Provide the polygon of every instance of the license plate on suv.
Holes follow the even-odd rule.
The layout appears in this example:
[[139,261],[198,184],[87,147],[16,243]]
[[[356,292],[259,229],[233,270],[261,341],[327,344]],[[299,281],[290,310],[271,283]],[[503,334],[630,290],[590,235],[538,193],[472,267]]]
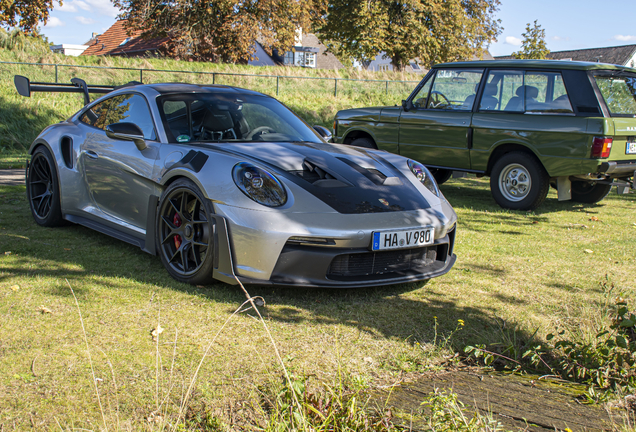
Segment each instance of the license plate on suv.
[[434,228],[430,227],[422,227],[413,229],[385,231],[373,232],[372,250],[376,251],[383,250],[399,249],[417,247],[428,245],[434,243]]
[[628,154],[636,154],[636,137],[629,137],[626,144],[626,149],[625,153]]

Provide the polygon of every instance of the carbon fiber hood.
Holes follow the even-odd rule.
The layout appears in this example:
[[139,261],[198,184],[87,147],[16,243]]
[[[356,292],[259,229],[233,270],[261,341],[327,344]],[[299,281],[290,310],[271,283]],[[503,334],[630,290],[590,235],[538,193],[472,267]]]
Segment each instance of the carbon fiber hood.
[[244,158],[271,170],[281,179],[295,183],[340,213],[350,214],[405,211],[430,208],[430,204],[416,187],[405,177],[404,173],[383,158],[379,153],[342,145],[315,143],[264,143],[260,142],[256,145],[249,143],[235,143],[223,146],[223,150]]

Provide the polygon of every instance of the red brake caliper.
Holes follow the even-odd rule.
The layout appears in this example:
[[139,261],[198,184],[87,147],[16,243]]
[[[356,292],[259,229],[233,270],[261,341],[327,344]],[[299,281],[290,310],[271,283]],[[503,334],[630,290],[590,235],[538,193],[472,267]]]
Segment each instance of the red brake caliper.
[[[178,213],[175,213],[174,217],[173,218],[173,223],[176,227],[180,227],[182,223],[182,221]],[[182,239],[180,235],[175,235],[174,238],[174,242],[176,249],[180,249],[179,248],[182,242]]]

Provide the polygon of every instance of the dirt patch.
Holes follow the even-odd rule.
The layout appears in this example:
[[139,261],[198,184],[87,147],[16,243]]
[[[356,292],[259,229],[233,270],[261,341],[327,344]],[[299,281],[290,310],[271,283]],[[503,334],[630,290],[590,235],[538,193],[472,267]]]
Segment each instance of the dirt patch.
[[585,386],[565,382],[537,376],[526,376],[508,373],[486,372],[478,370],[459,370],[461,371],[441,372],[421,375],[410,382],[389,390],[383,390],[378,398],[384,406],[392,406],[394,414],[402,418],[407,426],[412,423],[413,430],[425,430],[425,423],[417,414],[422,412],[422,403],[436,390],[452,390],[466,407],[478,409],[482,414],[491,413],[494,418],[509,430],[543,431],[550,430],[594,431],[613,430],[613,425],[622,424],[622,410],[605,408],[600,406],[582,403]]

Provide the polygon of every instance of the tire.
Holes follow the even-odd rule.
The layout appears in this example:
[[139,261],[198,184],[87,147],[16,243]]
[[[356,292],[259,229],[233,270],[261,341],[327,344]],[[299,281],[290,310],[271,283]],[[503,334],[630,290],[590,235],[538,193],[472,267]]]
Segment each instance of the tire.
[[170,185],[163,193],[160,200],[156,223],[156,242],[163,265],[174,279],[185,283],[201,285],[211,282],[213,278],[215,241],[214,236],[214,224],[211,216],[214,212],[211,202],[205,198],[197,186],[191,181],[187,179],[179,179]]
[[503,208],[517,210],[534,210],[543,203],[547,195],[549,187],[549,176],[541,164],[534,156],[524,152],[517,152],[506,153],[495,162],[490,177],[491,192],[496,202]]
[[353,140],[350,144],[350,145],[360,147],[372,149],[377,149],[377,147],[374,142],[374,141],[369,138],[364,137],[360,137]]
[[576,202],[593,204],[603,200],[609,193],[612,186],[609,184],[602,184],[597,182],[577,181],[572,181],[571,186],[571,200]]
[[61,211],[60,191],[58,179],[57,168],[55,161],[49,150],[44,146],[39,146],[33,153],[28,169],[26,179],[26,185],[27,195],[32,215],[37,224],[47,227],[58,227],[66,224]]
[[443,169],[437,168],[429,168],[429,170],[435,179],[438,185],[440,185],[444,183],[450,179],[452,175],[452,170]]

